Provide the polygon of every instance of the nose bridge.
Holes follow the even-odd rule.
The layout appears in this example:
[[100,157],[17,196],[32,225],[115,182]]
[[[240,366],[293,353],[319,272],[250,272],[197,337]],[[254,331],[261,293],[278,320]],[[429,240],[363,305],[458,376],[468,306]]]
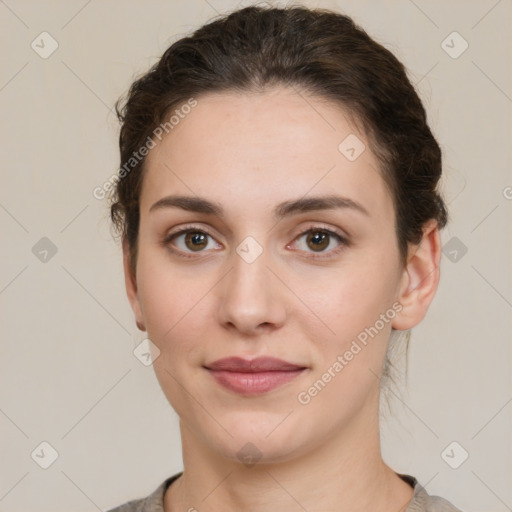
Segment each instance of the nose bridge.
[[248,332],[263,324],[281,325],[284,320],[285,307],[283,302],[284,297],[277,281],[267,266],[272,266],[272,254],[252,237],[246,237],[236,248],[231,256],[231,270],[226,277],[225,283],[219,307],[219,320],[225,324],[232,324],[240,330]]
[[267,266],[271,264],[271,256],[270,251],[266,248],[253,237],[248,236],[237,246],[232,256],[232,263],[233,267],[230,273],[229,282],[230,293],[237,299],[246,301],[252,297],[254,301],[261,301],[266,299],[267,294],[272,295],[272,283],[270,283],[270,278],[272,273],[268,270]]

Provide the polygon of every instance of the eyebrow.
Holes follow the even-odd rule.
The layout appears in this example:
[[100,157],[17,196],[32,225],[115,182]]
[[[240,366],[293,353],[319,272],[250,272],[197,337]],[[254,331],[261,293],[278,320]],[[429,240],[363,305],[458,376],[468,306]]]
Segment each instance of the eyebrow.
[[[275,219],[281,219],[296,214],[319,210],[342,209],[350,209],[358,212],[370,217],[369,211],[361,204],[351,199],[335,195],[329,195],[325,196],[319,196],[286,201],[276,206],[273,211],[273,215]],[[225,217],[223,207],[218,203],[212,202],[204,198],[193,196],[172,195],[161,198],[150,207],[150,212],[166,208],[174,207],[193,212],[214,215],[221,218]]]

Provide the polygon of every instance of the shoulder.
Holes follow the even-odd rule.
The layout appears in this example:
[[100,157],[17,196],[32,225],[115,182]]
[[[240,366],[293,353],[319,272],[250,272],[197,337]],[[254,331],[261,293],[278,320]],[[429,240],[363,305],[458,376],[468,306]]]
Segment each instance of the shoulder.
[[107,512],[164,512],[164,498],[165,492],[169,485],[181,475],[181,472],[163,481],[152,493],[145,497],[132,500],[108,510]]
[[457,508],[447,500],[441,497],[428,494],[428,493],[418,482],[415,478],[409,475],[401,475],[407,477],[406,479],[414,486],[414,495],[405,512],[463,512]]

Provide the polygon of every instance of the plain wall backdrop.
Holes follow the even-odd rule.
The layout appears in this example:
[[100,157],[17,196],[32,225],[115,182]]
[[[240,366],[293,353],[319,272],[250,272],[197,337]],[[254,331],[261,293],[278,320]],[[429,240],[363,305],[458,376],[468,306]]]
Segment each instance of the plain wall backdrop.
[[[151,366],[145,367],[132,353],[145,336],[137,329],[125,294],[120,246],[111,239],[106,201],[96,199],[92,193],[119,169],[118,124],[112,110],[115,101],[139,74],[147,70],[171,43],[217,15],[252,2],[212,0],[106,0],[44,1],[0,0],[0,35],[4,61],[0,70],[1,164],[0,216],[2,248],[0,283],[1,338],[0,357],[0,511],[16,512],[77,511],[104,510],[153,491],[163,479],[183,469],[177,418],[161,391]],[[411,332],[408,379],[382,426],[383,458],[397,471],[414,475],[430,493],[441,495],[466,512],[512,510],[511,259],[512,177],[511,173],[512,109],[511,51],[512,7],[510,0],[450,1],[401,0],[373,1],[302,1],[306,6],[330,8],[351,15],[368,33],[403,61],[427,108],[430,125],[444,152],[443,191],[452,219],[442,233],[443,250],[440,288],[425,320]]]

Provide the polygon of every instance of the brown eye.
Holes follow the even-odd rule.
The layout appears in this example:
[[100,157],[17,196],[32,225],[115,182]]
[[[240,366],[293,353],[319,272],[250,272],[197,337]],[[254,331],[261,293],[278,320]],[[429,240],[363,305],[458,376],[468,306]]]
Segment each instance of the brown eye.
[[199,251],[203,249],[207,246],[208,242],[207,237],[209,236],[205,233],[191,231],[186,234],[185,239],[185,244],[187,248],[193,251]]
[[189,256],[193,253],[207,252],[208,249],[219,249],[219,245],[215,240],[212,235],[205,231],[197,229],[185,228],[164,238],[162,245],[178,255]]
[[329,246],[330,236],[328,233],[321,231],[310,231],[306,239],[306,242],[311,249],[316,252],[322,251]]
[[292,244],[302,252],[309,253],[309,257],[314,259],[334,257],[346,247],[350,246],[348,239],[333,231],[322,227],[314,227],[305,231],[298,236]]

